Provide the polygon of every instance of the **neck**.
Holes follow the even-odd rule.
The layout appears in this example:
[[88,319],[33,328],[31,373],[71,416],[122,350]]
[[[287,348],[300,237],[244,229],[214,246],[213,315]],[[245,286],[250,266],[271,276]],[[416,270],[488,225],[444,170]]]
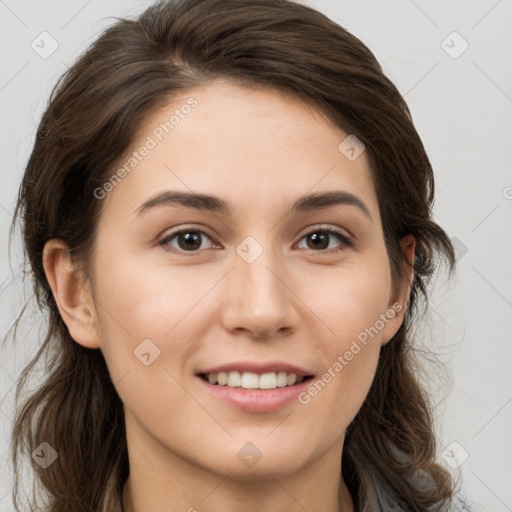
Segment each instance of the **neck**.
[[[198,490],[195,498],[182,499],[182,495],[172,495],[168,493],[165,503],[161,503],[163,507],[156,509],[151,504],[154,500],[149,499],[147,491],[140,489],[129,477],[123,489],[123,512],[141,512],[147,510],[185,511],[190,512],[228,512],[239,510],[239,504],[244,502],[244,512],[254,512],[263,510],[271,512],[275,511],[300,512],[306,511],[313,512],[355,512],[351,496],[343,480],[338,487],[338,499],[333,501],[331,505],[324,505],[325,499],[313,503],[305,496],[299,499],[292,495],[279,481],[275,480],[274,491],[269,494],[264,485],[249,493],[246,489],[236,489],[236,485],[226,485],[226,489],[216,499],[210,495],[217,491],[215,487],[210,489],[210,494]],[[225,480],[220,482],[220,486],[226,484]],[[174,509],[168,508],[171,503]],[[184,504],[188,501],[188,506]],[[230,493],[233,488],[233,494]]]
[[236,478],[228,471],[224,474],[200,467],[169,452],[160,449],[159,453],[148,453],[148,445],[144,446],[144,450],[129,449],[130,475],[123,490],[123,512],[172,512],[176,511],[199,512],[238,512],[242,503],[244,512],[280,512],[284,510],[291,512],[353,512],[354,508],[350,494],[341,476],[341,453],[343,442],[343,436],[330,450],[317,460],[292,474],[265,472],[254,473],[250,480],[245,477]]

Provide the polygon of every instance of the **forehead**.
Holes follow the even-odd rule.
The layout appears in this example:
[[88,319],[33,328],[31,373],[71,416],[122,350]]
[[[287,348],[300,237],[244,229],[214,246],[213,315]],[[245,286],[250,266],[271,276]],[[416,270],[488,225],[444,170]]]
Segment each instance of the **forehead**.
[[289,204],[302,195],[329,190],[341,190],[364,197],[369,209],[378,216],[377,201],[365,152],[353,161],[339,147],[349,134],[334,126],[313,106],[276,90],[244,87],[220,79],[206,86],[183,91],[168,104],[148,116],[141,125],[129,151],[112,171],[125,167],[124,177],[107,196],[107,202],[133,211],[149,196],[165,190],[177,190],[221,196],[236,208],[238,203],[258,205]]

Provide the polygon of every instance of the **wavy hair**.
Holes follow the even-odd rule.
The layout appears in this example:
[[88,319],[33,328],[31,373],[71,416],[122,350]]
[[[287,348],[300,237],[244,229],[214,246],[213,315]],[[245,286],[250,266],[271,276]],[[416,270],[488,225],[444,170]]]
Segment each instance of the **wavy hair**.
[[[428,396],[419,379],[411,330],[419,314],[418,301],[423,297],[428,305],[427,285],[441,258],[449,264],[450,276],[455,267],[455,253],[449,237],[431,217],[434,198],[434,173],[406,103],[395,86],[384,74],[374,55],[359,39],[315,9],[287,0],[165,0],[153,4],[135,19],[119,19],[103,32],[61,77],[52,92],[39,125],[19,191],[13,226],[21,220],[25,254],[38,304],[47,319],[46,332],[39,349],[19,378],[16,399],[19,403],[12,435],[12,455],[15,472],[14,504],[19,509],[20,463],[43,441],[58,448],[58,460],[45,470],[28,456],[48,512],[122,512],[122,489],[129,472],[123,408],[100,350],[89,350],[74,342],[60,316],[42,265],[44,243],[53,238],[64,240],[74,259],[86,269],[92,253],[102,202],[94,199],[94,190],[102,184],[128,150],[145,118],[182,92],[222,77],[242,86],[276,89],[316,107],[335,126],[355,135],[365,144],[378,201],[394,290],[405,284],[409,264],[400,247],[400,238],[412,233],[416,240],[413,281],[405,319],[393,339],[382,348],[375,378],[363,405],[346,433],[342,464],[343,476],[358,510],[367,510],[371,463],[410,510],[437,510],[453,496],[455,486],[449,473],[437,463],[433,415]],[[44,380],[24,398],[30,375],[45,362]],[[427,474],[434,485],[420,490],[410,478],[418,471]],[[30,507],[39,510],[34,493]],[[396,446],[406,457],[397,456]]]

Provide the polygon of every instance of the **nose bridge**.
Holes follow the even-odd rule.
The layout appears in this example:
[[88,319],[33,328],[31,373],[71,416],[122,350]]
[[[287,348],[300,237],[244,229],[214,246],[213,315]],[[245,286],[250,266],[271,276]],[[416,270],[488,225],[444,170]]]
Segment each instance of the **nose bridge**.
[[[247,237],[237,246],[233,269],[230,273],[224,319],[228,328],[242,328],[252,331],[254,335],[263,336],[283,328],[290,328],[296,319],[294,314],[293,295],[285,284],[287,279],[285,275],[285,263],[271,246],[266,247],[252,237]],[[267,243],[272,237],[266,237]]]
[[252,237],[248,237],[236,248],[237,256],[235,263],[234,274],[233,278],[240,280],[240,286],[239,288],[243,295],[248,295],[248,299],[256,306],[270,305],[279,298],[284,300],[283,287],[282,283],[276,278],[276,274],[282,266],[279,261],[275,250],[267,242],[265,248]]

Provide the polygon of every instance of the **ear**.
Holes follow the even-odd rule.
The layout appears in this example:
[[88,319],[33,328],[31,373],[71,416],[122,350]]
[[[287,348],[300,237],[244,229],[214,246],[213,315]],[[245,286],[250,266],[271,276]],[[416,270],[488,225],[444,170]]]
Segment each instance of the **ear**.
[[415,239],[413,235],[409,234],[400,240],[401,250],[405,255],[411,266],[408,266],[406,271],[407,279],[395,296],[391,298],[388,308],[385,315],[387,321],[382,334],[381,345],[388,343],[396,333],[402,324],[409,304],[409,298],[414,276],[414,269]]
[[52,239],[46,243],[43,252],[43,264],[45,273],[61,316],[72,338],[81,345],[87,348],[99,348],[100,344],[97,326],[97,318],[89,280],[83,271],[76,269],[72,261],[69,249],[65,243],[60,240]]

